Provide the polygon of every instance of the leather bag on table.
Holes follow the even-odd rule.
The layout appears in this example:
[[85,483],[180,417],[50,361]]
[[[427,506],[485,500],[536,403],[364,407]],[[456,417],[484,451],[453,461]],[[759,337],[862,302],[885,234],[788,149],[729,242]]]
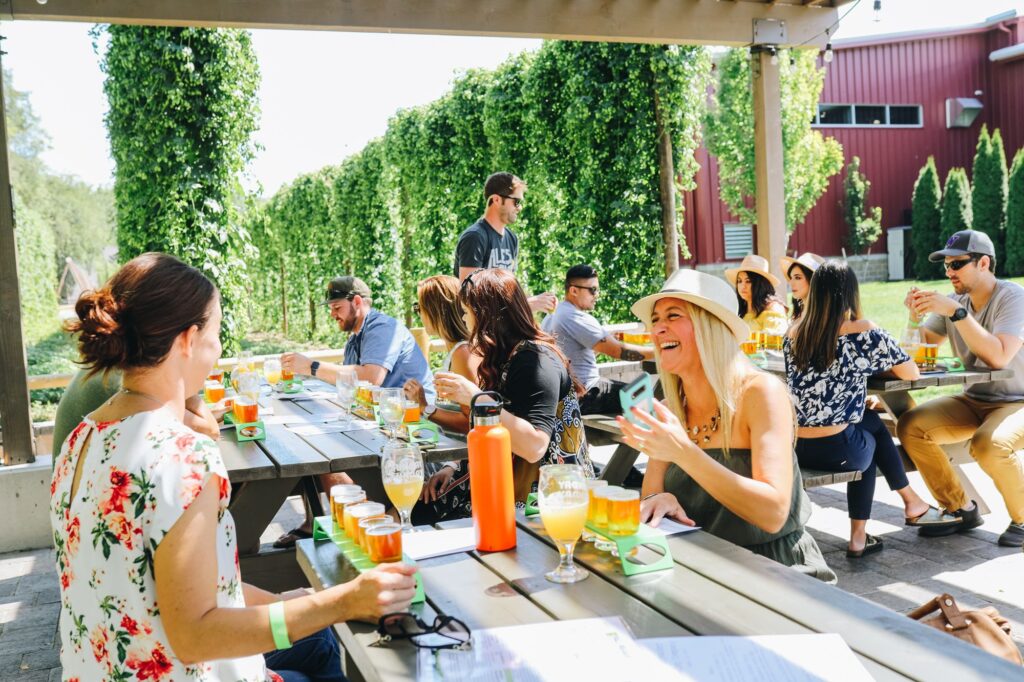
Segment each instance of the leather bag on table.
[[1006,619],[1001,616],[995,608],[990,606],[974,610],[961,611],[952,596],[948,594],[941,594],[906,615],[911,618],[931,627],[948,633],[989,653],[1019,665],[1024,665],[1020,651],[1010,636],[1010,626]]

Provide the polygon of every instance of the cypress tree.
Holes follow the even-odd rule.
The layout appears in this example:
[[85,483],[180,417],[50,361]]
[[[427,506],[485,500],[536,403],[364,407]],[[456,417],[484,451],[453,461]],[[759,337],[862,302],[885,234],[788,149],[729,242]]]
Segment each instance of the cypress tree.
[[1008,198],[1006,214],[1006,244],[1007,258],[1005,272],[1009,275],[1018,275],[1024,273],[1024,147],[1016,153],[1009,176],[1008,189]]
[[943,243],[953,234],[958,231],[972,228],[973,218],[971,203],[971,190],[965,170],[954,166],[947,175],[941,206],[941,220],[940,225],[941,239]]
[[844,182],[845,199],[843,203],[844,217],[848,228],[847,241],[854,254],[861,254],[873,244],[881,234],[881,207],[868,207],[867,202],[871,184],[860,170],[860,159],[855,155],[847,167]]
[[913,257],[913,275],[920,279],[928,276],[930,266],[928,255],[941,247],[940,225],[942,192],[934,157],[929,157],[927,162],[922,168],[914,186],[912,202],[912,219],[911,242]]
[[997,262],[1005,263],[1005,217],[1007,198],[1007,175],[1005,154],[1000,133],[998,129],[990,136],[983,125],[979,139],[973,167],[972,209],[974,226],[991,237],[995,246]]

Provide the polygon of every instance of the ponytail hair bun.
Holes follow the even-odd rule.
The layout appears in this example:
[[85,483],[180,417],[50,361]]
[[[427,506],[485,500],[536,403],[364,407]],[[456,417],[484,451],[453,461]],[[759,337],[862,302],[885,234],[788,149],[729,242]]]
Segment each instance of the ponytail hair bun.
[[176,338],[193,326],[203,329],[211,310],[211,305],[218,295],[216,286],[198,270],[167,254],[150,252],[140,255],[127,263],[100,289],[83,293],[74,306],[79,319],[68,324],[66,330],[77,333],[82,365],[90,370],[90,375],[112,369],[123,370],[156,366],[166,358]]

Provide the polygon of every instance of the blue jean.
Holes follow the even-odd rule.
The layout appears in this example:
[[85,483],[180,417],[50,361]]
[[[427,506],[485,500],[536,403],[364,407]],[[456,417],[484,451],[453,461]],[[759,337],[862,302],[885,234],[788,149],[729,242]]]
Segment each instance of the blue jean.
[[285,682],[348,682],[341,670],[340,648],[330,628],[326,628],[296,642],[290,648],[263,654],[267,667],[282,677]]
[[861,422],[847,425],[845,430],[837,434],[820,438],[799,438],[796,445],[796,452],[799,464],[804,467],[828,471],[863,471],[862,480],[847,483],[848,512],[851,519],[867,520],[870,516],[875,487],[876,469],[881,470],[891,490],[899,490],[909,485],[902,460],[893,440],[876,412],[867,409]]

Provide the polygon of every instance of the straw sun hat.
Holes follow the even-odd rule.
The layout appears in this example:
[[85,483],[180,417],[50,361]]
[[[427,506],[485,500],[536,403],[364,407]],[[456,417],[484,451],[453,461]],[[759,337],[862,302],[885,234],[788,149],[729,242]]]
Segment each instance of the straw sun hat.
[[667,280],[659,292],[642,298],[631,306],[632,312],[650,327],[652,314],[656,301],[666,298],[676,298],[686,301],[707,311],[727,325],[739,342],[747,340],[750,334],[749,326],[737,315],[738,305],[735,293],[726,282],[717,277],[691,269],[679,269]]
[[779,280],[775,275],[770,272],[769,263],[764,257],[753,254],[749,254],[743,258],[739,266],[735,268],[730,268],[725,270],[725,277],[735,289],[738,275],[741,272],[753,272],[762,276],[770,282],[774,288],[778,288],[780,284]]
[[797,258],[787,257],[780,258],[780,265],[784,276],[788,277],[789,270],[794,264],[798,264],[810,270],[812,273],[816,271],[818,267],[824,263],[825,259],[818,255],[810,252],[806,252]]

